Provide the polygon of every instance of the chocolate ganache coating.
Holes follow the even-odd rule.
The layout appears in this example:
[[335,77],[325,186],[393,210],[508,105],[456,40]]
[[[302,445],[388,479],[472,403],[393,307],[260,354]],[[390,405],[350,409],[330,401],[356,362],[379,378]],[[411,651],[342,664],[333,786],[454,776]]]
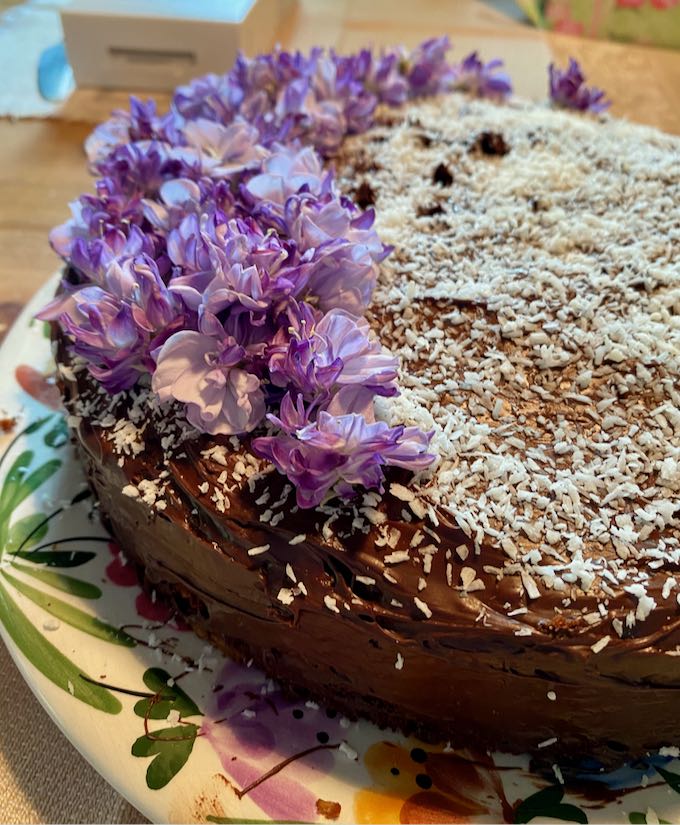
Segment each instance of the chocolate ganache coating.
[[[112,398],[95,385],[81,362],[69,356],[67,339],[55,328],[62,388],[80,456],[105,521],[148,587],[170,600],[195,631],[232,656],[253,660],[289,690],[303,693],[354,718],[359,716],[429,739],[536,756],[560,764],[589,755],[609,766],[680,740],[680,612],[674,590],[678,559],[678,353],[662,355],[659,335],[676,347],[678,269],[666,247],[679,231],[668,219],[665,202],[680,188],[678,141],[638,127],[590,122],[530,106],[501,107],[451,96],[388,113],[366,135],[348,140],[336,162],[341,186],[371,194],[382,235],[399,245],[381,273],[371,321],[385,344],[402,356],[404,392],[395,416],[433,429],[443,463],[434,474],[414,482],[402,471],[388,473],[385,493],[361,492],[355,502],[299,510],[291,484],[250,452],[248,438],[211,437],[193,432],[174,408],[160,407],[144,386]],[[487,370],[500,363],[495,396]],[[637,219],[636,203],[645,196],[645,220]],[[509,470],[495,459],[509,455]],[[503,145],[503,153],[478,149]]]

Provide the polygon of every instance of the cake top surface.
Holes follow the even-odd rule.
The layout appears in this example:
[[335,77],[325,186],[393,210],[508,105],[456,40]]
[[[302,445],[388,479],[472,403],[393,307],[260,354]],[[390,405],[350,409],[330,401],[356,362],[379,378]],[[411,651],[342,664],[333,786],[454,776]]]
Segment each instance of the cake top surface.
[[621,582],[642,598],[650,568],[668,568],[669,586],[680,557],[678,510],[680,491],[680,230],[674,205],[680,197],[680,140],[612,119],[605,124],[517,102],[503,106],[451,96],[411,104],[400,117],[389,111],[368,134],[348,139],[338,162],[341,185],[375,204],[378,232],[396,251],[383,263],[373,301],[374,328],[400,358],[400,397],[381,400],[381,415],[434,431],[431,444],[439,461],[404,497],[445,510],[480,549],[491,544],[505,551],[505,573],[521,571],[528,592],[536,591],[532,576],[550,587],[594,589],[605,598]]

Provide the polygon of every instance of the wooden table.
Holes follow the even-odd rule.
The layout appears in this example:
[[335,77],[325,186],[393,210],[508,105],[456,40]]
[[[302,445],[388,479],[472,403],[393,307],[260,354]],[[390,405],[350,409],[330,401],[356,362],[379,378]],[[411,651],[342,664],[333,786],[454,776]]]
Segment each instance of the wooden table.
[[[680,134],[680,53],[551,35],[523,26],[475,0],[420,0],[414,3],[377,0],[301,0],[298,12],[289,20],[281,39],[285,46],[305,49],[315,44],[331,45],[344,52],[372,43],[376,45],[402,43],[411,46],[434,34],[449,33],[459,57],[478,47],[484,57],[504,57],[519,95],[540,99],[546,97],[547,66],[552,58],[563,65],[571,54],[581,61],[591,82],[606,89],[614,101],[612,113]],[[67,203],[90,186],[81,144],[95,122],[121,101],[121,95],[78,91],[56,116],[46,120],[0,121],[0,324],[8,322],[59,263],[47,244],[48,230],[68,217]],[[134,821],[140,816],[120,799],[68,745],[35,702],[1,648],[0,669],[5,679],[5,701],[0,702],[0,799],[11,789],[19,802],[10,810],[0,805],[0,821]],[[85,794],[87,815],[83,816],[68,794],[67,775]]]

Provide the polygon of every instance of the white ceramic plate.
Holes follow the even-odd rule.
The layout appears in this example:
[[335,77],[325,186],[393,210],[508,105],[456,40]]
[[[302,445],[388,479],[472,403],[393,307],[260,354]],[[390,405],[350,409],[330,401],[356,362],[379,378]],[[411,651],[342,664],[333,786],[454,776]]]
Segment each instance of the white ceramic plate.
[[666,755],[605,775],[593,773],[560,785],[558,769],[553,780],[530,775],[525,759],[496,755],[491,757],[427,746],[364,723],[351,723],[312,704],[291,703],[260,672],[229,662],[171,620],[163,607],[141,594],[134,575],[101,526],[79,466],[75,463],[50,377],[53,367],[44,325],[30,319],[56,286],[54,278],[35,298],[12,329],[0,351],[0,407],[6,432],[0,448],[0,632],[27,683],[65,735],[107,780],[147,817],[156,822],[266,822],[270,821],[413,822],[551,821],[602,822],[680,822],[680,765]]

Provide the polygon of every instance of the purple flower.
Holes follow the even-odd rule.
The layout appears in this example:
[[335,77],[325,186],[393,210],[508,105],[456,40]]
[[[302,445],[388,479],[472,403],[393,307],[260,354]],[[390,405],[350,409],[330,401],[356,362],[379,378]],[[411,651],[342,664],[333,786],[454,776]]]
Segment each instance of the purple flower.
[[88,138],[87,151],[93,171],[100,175],[94,195],[83,195],[73,207],[73,219],[52,232],[51,243],[77,274],[78,284],[64,283],[61,295],[47,306],[40,317],[58,321],[96,379],[111,392],[131,387],[143,373],[152,373],[152,386],[162,400],[184,403],[188,420],[203,432],[228,434],[252,431],[281,399],[279,433],[258,440],[300,487],[299,500],[310,506],[328,494],[349,496],[357,483],[380,488],[386,463],[417,469],[431,461],[425,451],[429,438],[413,428],[393,428],[374,421],[374,397],[396,394],[397,363],[371,334],[362,315],[372,297],[378,266],[388,252],[373,228],[373,211],[363,212],[335,191],[332,174],[321,161],[337,149],[345,135],[369,129],[378,103],[398,105],[413,96],[440,93],[455,83],[479,94],[503,95],[508,81],[495,60],[485,66],[473,54],[457,68],[446,63],[447,38],[434,38],[408,55],[402,50],[341,56],[316,47],[307,54],[280,51],[250,59],[239,56],[232,71],[223,76],[209,75],[177,90],[169,113],[159,116],[153,103],[131,98],[129,112],[117,112]]
[[271,302],[271,295],[268,289],[270,279],[266,273],[261,273],[256,266],[245,267],[238,262],[227,269],[220,269],[204,290],[199,308],[201,316],[216,320],[216,316],[226,310],[250,312],[250,323],[262,323],[264,319],[260,317],[268,308]]
[[[168,237],[168,253],[171,259],[181,270],[170,281],[170,290],[181,297],[187,306],[196,311],[200,310],[215,315],[236,304],[250,312],[259,313],[290,296],[296,296],[305,288],[312,266],[299,258],[296,249],[285,244],[277,234],[272,232],[265,234],[254,219],[235,219],[223,222],[215,215],[190,215]],[[261,323],[263,319],[253,316],[252,323]]]
[[454,72],[452,88],[469,92],[479,97],[491,98],[501,101],[512,93],[512,84],[508,74],[499,70],[503,65],[503,61],[499,59],[494,59],[485,64],[480,60],[478,53],[474,51],[464,59],[461,63],[454,67]]
[[202,118],[227,123],[233,119],[235,113],[243,98],[243,90],[234,77],[232,73],[221,76],[211,74],[195,79],[188,84],[178,87],[175,91],[172,102],[173,108],[181,117],[190,120]]
[[72,341],[74,352],[87,360],[90,373],[110,392],[118,392],[134,385],[142,373],[152,371],[154,364],[151,352],[185,322],[178,303],[168,291],[153,260],[144,254],[120,262],[115,258],[95,273],[99,284],[74,288],[65,283],[63,293],[51,301],[37,316],[42,320],[58,321]]
[[381,102],[394,106],[401,105],[407,100],[409,93],[409,85],[407,80],[401,72],[401,62],[400,55],[395,52],[383,53],[376,59],[372,61],[372,69],[368,76],[367,81],[369,88],[373,89]]
[[289,233],[300,249],[313,252],[308,291],[315,296],[322,311],[338,308],[357,316],[363,314],[370,301],[377,277],[378,265],[391,250],[382,244],[377,234],[372,228],[374,214],[371,209],[361,215],[352,211],[346,202],[327,196],[322,199],[292,198],[287,202],[285,218]]
[[195,213],[199,211],[202,198],[201,187],[194,181],[183,177],[165,181],[161,185],[156,199],[142,199],[142,207],[145,218],[155,227],[165,233],[171,229],[179,226],[187,214]]
[[112,264],[118,259],[129,259],[143,254],[152,257],[154,249],[151,239],[136,226],[132,225],[127,236],[119,229],[108,229],[101,238],[87,241],[80,238],[75,239],[72,245],[70,256],[70,263],[84,280],[105,287],[106,274]]
[[610,107],[611,101],[605,98],[605,92],[595,87],[590,88],[584,85],[585,77],[578,62],[574,58],[570,58],[568,68],[564,72],[551,63],[549,67],[549,91],[552,102],[559,107],[595,113],[601,113]]
[[365,319],[353,317],[341,310],[332,310],[326,314],[315,313],[308,304],[300,304],[289,310],[290,325],[287,330],[282,328],[274,339],[268,363],[272,384],[298,391],[308,401],[329,397],[335,390],[347,385],[356,385],[368,390],[371,397],[375,394],[390,396],[396,394],[397,359],[385,351],[379,341],[370,332]]
[[124,232],[129,231],[130,225],[142,223],[143,217],[140,197],[129,197],[117,191],[114,183],[106,179],[98,181],[96,195],[85,194],[70,204],[72,218],[63,224],[54,228],[49,235],[50,244],[57,253],[65,259],[69,258],[74,241],[79,238],[87,240],[104,236],[112,229],[119,229]]
[[432,462],[433,456],[426,452],[430,437],[414,427],[389,427],[383,422],[369,423],[363,415],[353,414],[335,416],[325,411],[320,412],[316,421],[307,423],[301,398],[294,404],[289,394],[282,400],[280,417],[268,416],[271,421],[282,430],[278,435],[255,438],[252,443],[255,453],[273,463],[279,471],[287,476],[295,486],[298,506],[305,508],[315,507],[331,495],[348,500],[355,494],[355,486],[383,490],[384,466],[389,465],[416,471],[422,470]]
[[182,130],[188,146],[170,150],[170,156],[188,166],[199,169],[201,174],[216,178],[228,177],[258,166],[267,154],[266,150],[258,144],[258,130],[239,118],[227,126],[205,119],[189,121]]
[[179,127],[183,121],[176,113],[170,112],[162,117],[157,115],[155,102],[151,100],[144,102],[134,96],[130,96],[130,111],[116,110],[110,119],[96,127],[85,141],[85,150],[92,168],[98,169],[100,164],[105,161],[117,147],[132,142],[142,142],[159,141],[174,144],[180,141]]
[[267,147],[283,141],[289,143],[299,140],[315,146],[326,156],[335,152],[345,134],[365,131],[371,125],[378,101],[399,105],[409,96],[437,93],[449,87],[453,69],[446,63],[445,56],[449,44],[445,37],[426,42],[408,57],[400,50],[385,51],[375,58],[369,50],[345,57],[316,48],[307,55],[276,50],[272,53],[251,59],[239,56],[232,71],[224,76],[209,75],[177,90],[172,104],[178,117],[192,119],[203,118],[225,124],[231,123],[238,114],[258,129],[261,144]]
[[407,76],[412,96],[422,96],[438,94],[449,89],[455,74],[455,70],[446,60],[446,54],[451,46],[448,36],[442,36],[425,41],[415,49],[407,60],[409,68]]
[[316,196],[330,189],[330,176],[324,170],[318,154],[309,146],[300,150],[286,147],[276,147],[277,151],[273,152],[262,164],[260,173],[255,175],[243,186],[254,202],[263,201],[281,207],[281,213],[286,200],[303,189]]
[[238,434],[252,431],[263,419],[265,412],[264,396],[258,377],[243,368],[245,350],[233,341],[221,340],[191,330],[184,330],[171,335],[157,354],[157,366],[152,378],[152,387],[162,402],[176,400],[185,404],[188,421],[199,430],[212,434]]
[[97,126],[85,141],[84,147],[90,164],[94,168],[108,157],[115,148],[130,141],[130,134],[131,116],[129,112],[119,110],[108,120]]
[[157,142],[142,141],[137,143],[128,143],[118,146],[103,160],[97,164],[96,169],[103,177],[108,178],[116,193],[130,195],[155,195],[168,173],[174,177],[173,170],[168,168],[167,145]]

